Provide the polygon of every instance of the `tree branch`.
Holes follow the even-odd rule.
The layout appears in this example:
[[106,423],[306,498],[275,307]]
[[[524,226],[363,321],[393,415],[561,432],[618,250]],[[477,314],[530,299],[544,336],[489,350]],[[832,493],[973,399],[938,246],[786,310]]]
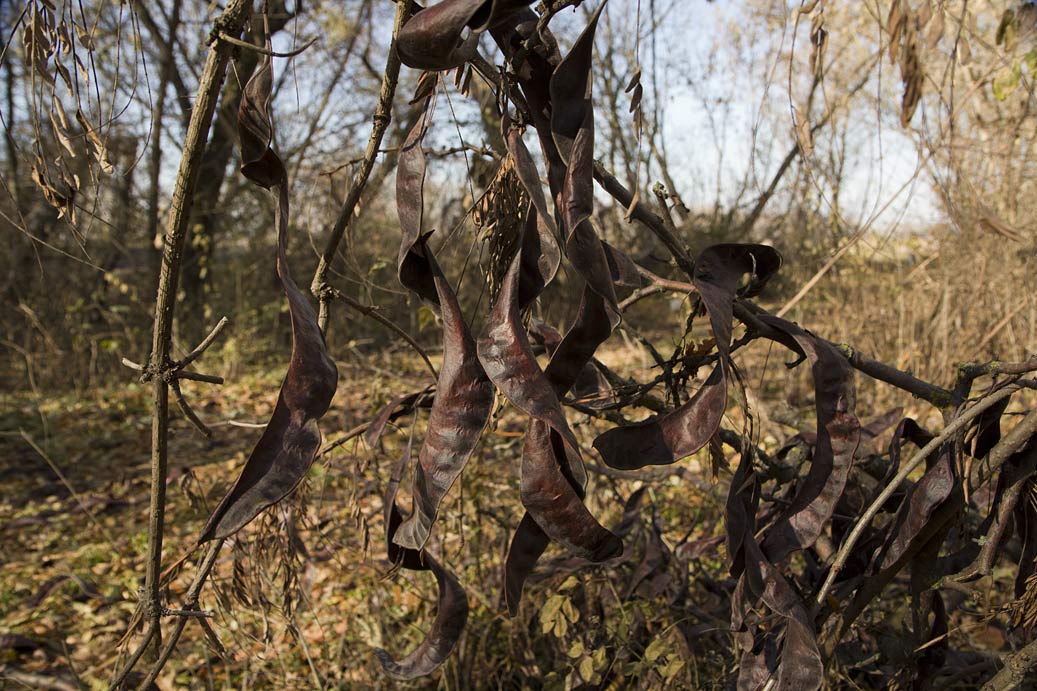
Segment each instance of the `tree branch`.
[[319,300],[318,324],[322,331],[326,331],[329,313],[329,304],[334,295],[327,281],[327,273],[346,229],[351,221],[372,169],[385,132],[391,121],[392,105],[398,80],[401,64],[396,47],[399,31],[411,12],[412,0],[397,3],[391,42],[389,48],[379,98],[373,118],[373,125],[363,160],[353,179],[351,186],[329,235],[311,284],[311,291]]
[[[203,153],[231,52],[231,46],[215,41],[210,47],[199,84],[178,170],[169,212],[155,311],[153,338],[149,367],[165,370],[171,365],[170,356],[174,311],[187,223]],[[113,682],[112,687],[118,689],[151,641],[161,640],[161,610],[159,586],[161,569],[168,453],[169,399],[169,385],[163,377],[153,377],[151,478],[148,541],[144,592],[141,605],[148,627],[140,647]],[[213,31],[240,35],[251,6],[250,0],[230,0],[226,8],[215,22]]]

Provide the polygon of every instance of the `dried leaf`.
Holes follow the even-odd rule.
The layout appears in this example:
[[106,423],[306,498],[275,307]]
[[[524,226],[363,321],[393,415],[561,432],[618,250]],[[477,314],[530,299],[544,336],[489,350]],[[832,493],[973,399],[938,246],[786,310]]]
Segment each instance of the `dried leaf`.
[[889,57],[891,63],[896,64],[904,31],[906,30],[908,23],[908,15],[902,5],[902,0],[893,0],[887,20],[886,27],[889,38]]
[[114,166],[110,160],[107,147],[95,128],[90,124],[82,110],[77,107],[76,114],[76,119],[82,127],[86,136],[92,147],[92,152],[95,159],[105,174],[111,174],[114,170]]
[[1024,239],[1022,233],[1012,225],[1008,223],[992,209],[988,206],[984,204],[980,204],[978,208],[979,222],[980,227],[988,231],[1017,242],[1021,242]]
[[808,118],[803,115],[799,115],[796,119],[795,133],[796,139],[800,154],[804,158],[808,158],[813,154],[814,148],[812,127]]
[[928,26],[926,33],[926,46],[929,51],[935,49],[943,35],[945,24],[945,14],[942,8],[935,12],[931,21]]
[[963,66],[968,66],[972,60],[972,55],[970,43],[966,35],[961,35],[958,41],[956,49],[957,57],[959,64]]
[[422,102],[431,96],[437,88],[439,81],[439,72],[423,71],[419,77],[417,86],[414,94],[408,104],[413,105]]

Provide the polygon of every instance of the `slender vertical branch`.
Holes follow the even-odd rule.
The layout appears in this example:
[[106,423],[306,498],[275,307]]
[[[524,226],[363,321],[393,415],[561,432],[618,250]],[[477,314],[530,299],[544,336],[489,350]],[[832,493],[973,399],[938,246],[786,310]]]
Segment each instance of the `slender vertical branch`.
[[335,295],[327,281],[327,273],[346,229],[353,218],[354,212],[371,172],[385,133],[391,121],[392,104],[397,86],[401,63],[396,49],[398,33],[406,20],[410,15],[412,0],[397,2],[392,37],[389,48],[378,101],[373,119],[373,125],[364,156],[354,177],[349,191],[341,207],[322,254],[311,285],[311,291],[319,300],[318,324],[322,331],[326,331],[329,313],[329,304]]
[[[141,650],[133,654],[112,685],[117,689],[140,658],[140,652],[152,642],[161,640],[160,620],[162,612],[159,589],[161,570],[168,454],[169,385],[162,373],[169,369],[173,320],[188,215],[198,177],[199,167],[228,63],[232,54],[232,46],[216,40],[210,48],[200,80],[175,182],[165,236],[163,256],[158,285],[152,347],[146,372],[153,385],[153,406],[150,503],[145,583],[141,605],[147,628]],[[214,25],[214,31],[240,36],[250,9],[251,0],[231,0]]]
[[[225,540],[221,539],[211,542],[207,552],[186,594],[183,609],[186,613],[196,610],[201,590],[215,564]],[[182,615],[177,617],[173,630],[147,675],[138,687],[143,690],[151,686],[171,656],[191,616]]]

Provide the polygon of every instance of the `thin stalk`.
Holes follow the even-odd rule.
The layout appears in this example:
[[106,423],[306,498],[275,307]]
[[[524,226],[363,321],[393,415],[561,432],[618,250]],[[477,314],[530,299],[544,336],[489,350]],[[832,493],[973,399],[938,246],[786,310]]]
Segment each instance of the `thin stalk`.
[[[200,80],[175,182],[166,229],[163,256],[157,291],[152,348],[148,368],[153,386],[151,476],[148,542],[144,590],[141,605],[148,627],[142,647],[161,640],[160,620],[162,613],[159,588],[160,584],[168,460],[169,384],[161,374],[171,367],[172,328],[188,215],[197,182],[202,157],[228,63],[232,54],[232,45],[216,40],[210,48]],[[250,0],[230,0],[225,10],[214,23],[214,31],[240,36],[251,6]],[[141,655],[135,653],[113,683],[113,688],[118,688]]]
[[401,65],[396,46],[399,31],[411,13],[412,0],[397,3],[391,42],[389,48],[379,98],[373,118],[373,124],[365,152],[347,195],[329,235],[311,284],[311,291],[319,300],[318,324],[322,332],[326,331],[329,314],[329,305],[335,295],[327,281],[327,273],[346,229],[351,221],[360,198],[372,170],[386,130],[391,121],[392,107]]

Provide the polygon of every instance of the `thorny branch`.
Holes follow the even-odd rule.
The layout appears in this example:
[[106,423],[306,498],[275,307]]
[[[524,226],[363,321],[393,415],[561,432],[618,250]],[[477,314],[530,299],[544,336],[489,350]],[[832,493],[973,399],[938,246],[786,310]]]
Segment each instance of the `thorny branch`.
[[[168,217],[157,297],[152,348],[147,368],[167,369],[170,364],[173,318],[188,216],[199,172],[199,166],[231,52],[231,46],[218,41],[211,44],[200,80],[178,170]],[[119,689],[148,646],[161,641],[161,609],[160,580],[164,529],[169,420],[169,383],[161,376],[152,380],[153,400],[151,479],[147,561],[144,590],[141,605],[147,627],[140,645],[112,681],[112,689]],[[214,23],[214,30],[240,36],[252,4],[247,0],[231,0]]]
[[[906,391],[941,408],[950,405],[952,398],[951,391],[917,378],[910,374],[869,357],[850,345],[830,343],[841,353],[854,368],[867,375]],[[632,218],[642,223],[671,251],[678,266],[690,276],[694,270],[694,261],[687,246],[667,228],[662,218],[639,201],[634,204]],[[755,317],[765,312],[748,300],[740,300],[735,306],[735,315],[758,335],[773,340],[783,341],[772,329],[759,322]],[[633,194],[601,164],[596,162],[594,170],[595,178],[606,192],[615,198],[623,207],[629,207],[633,199]]]

